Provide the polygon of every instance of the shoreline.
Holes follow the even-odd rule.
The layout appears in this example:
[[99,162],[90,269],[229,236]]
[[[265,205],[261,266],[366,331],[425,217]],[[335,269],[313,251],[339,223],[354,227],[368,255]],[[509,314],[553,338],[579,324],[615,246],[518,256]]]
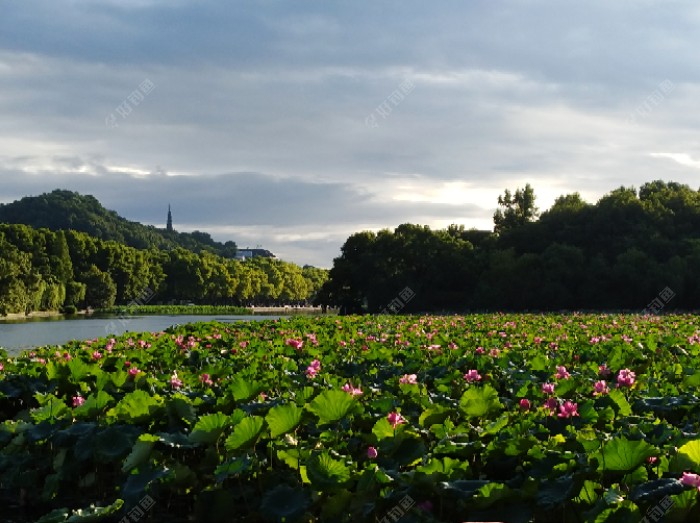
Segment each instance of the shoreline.
[[[252,306],[248,308],[253,315],[257,313],[272,314],[278,314],[283,313],[292,314],[323,313],[321,306],[288,306],[274,307]],[[329,308],[326,313],[327,314],[332,310]]]
[[[264,306],[252,306],[247,308],[250,315],[275,314],[323,314],[322,306],[276,306],[272,307]],[[9,313],[4,316],[0,316],[0,323],[7,321],[29,321],[35,319],[49,318],[66,317],[67,315],[59,311],[34,311],[27,315],[23,313]],[[82,310],[67,316],[90,316],[94,313],[99,313],[99,311],[91,311]],[[332,314],[336,312],[335,309],[328,308],[326,314]],[[181,314],[174,314],[174,316],[185,315],[189,315],[186,313]]]
[[34,311],[27,315],[24,313],[9,313],[4,316],[0,316],[0,321],[5,321],[28,320],[38,318],[44,318],[62,316],[64,315],[58,311]]
[[[23,313],[9,313],[4,316],[0,316],[0,322],[5,321],[30,320],[40,318],[47,318],[67,316],[67,315],[59,311],[34,311],[26,315]],[[81,310],[69,316],[76,316],[80,315],[85,316],[90,314],[85,310]]]

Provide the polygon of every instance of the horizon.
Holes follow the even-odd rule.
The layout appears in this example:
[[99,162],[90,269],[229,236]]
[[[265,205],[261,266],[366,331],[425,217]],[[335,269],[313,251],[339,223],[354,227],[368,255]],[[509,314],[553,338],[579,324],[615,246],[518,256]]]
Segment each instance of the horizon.
[[231,4],[213,0],[36,1],[3,3],[0,25],[0,107],[3,113],[0,147],[1,204],[62,187],[95,197],[107,208],[132,221],[162,227],[165,215],[152,201],[171,202],[179,232],[205,231],[218,241],[262,246],[286,261],[328,268],[351,233],[415,223],[441,229],[452,223],[491,231],[499,194],[531,183],[541,210],[550,207],[556,197],[578,191],[590,204],[618,186],[637,187],[660,178],[698,187],[697,74],[688,66],[696,55],[700,7],[689,1],[611,4],[598,0],[582,5],[553,5],[545,1],[492,3],[447,1],[438,7],[419,2],[331,4]]

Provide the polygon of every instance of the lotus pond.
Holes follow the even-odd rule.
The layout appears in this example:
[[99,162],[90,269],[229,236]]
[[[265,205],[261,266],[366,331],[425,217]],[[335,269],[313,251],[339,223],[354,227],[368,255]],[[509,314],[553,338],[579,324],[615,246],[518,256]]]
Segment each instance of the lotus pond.
[[695,316],[583,315],[492,315],[445,317],[407,316],[297,318],[244,323],[197,323],[153,334],[134,334],[39,348],[13,358],[0,351],[0,516],[9,522],[158,521],[256,522],[367,521],[436,522],[485,521],[530,522],[699,521],[700,462],[700,403],[696,394],[700,383],[700,320]]

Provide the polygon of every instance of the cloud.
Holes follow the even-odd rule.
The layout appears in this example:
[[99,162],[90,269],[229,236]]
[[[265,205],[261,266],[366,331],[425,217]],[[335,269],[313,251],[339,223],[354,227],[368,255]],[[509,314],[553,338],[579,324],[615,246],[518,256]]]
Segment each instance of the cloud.
[[[696,55],[700,9],[690,1],[631,0],[552,4],[543,0],[493,2],[445,0],[440,9],[419,0],[337,3],[225,2],[218,0],[83,0],[14,2],[0,0],[0,173],[2,202],[62,187],[93,195],[129,219],[160,225],[169,201],[179,227],[209,230],[220,239],[272,247],[291,260],[328,266],[346,237],[356,230],[394,227],[403,222],[489,227],[499,192],[532,183],[542,210],[561,194],[578,191],[592,202],[613,188],[662,178],[697,185],[694,169],[697,155],[698,73],[690,66]],[[638,109],[666,80],[675,86],[642,115]],[[146,80],[154,89],[134,98]],[[408,83],[413,87],[399,98],[394,94]]]

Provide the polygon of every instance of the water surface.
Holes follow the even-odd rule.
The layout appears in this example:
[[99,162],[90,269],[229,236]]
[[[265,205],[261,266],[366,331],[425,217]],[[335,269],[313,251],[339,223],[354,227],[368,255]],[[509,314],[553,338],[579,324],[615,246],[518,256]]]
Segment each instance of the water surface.
[[240,315],[136,315],[132,316],[84,317],[74,319],[66,319],[62,317],[39,318],[13,321],[0,321],[0,347],[6,349],[13,355],[23,349],[46,345],[60,345],[72,340],[82,340],[113,335],[119,335],[129,332],[159,332],[173,325],[198,322],[217,321],[225,322],[248,321],[255,321],[280,318],[282,316]]

